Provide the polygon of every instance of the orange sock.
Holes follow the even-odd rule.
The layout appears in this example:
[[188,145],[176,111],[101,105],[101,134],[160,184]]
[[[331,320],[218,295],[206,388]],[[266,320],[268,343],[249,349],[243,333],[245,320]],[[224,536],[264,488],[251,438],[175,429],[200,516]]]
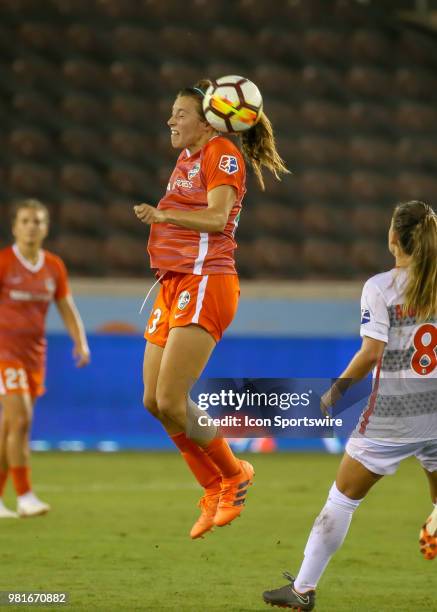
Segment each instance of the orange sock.
[[25,494],[31,490],[30,477],[30,466],[17,466],[15,467],[11,467],[10,470],[15,490],[18,496]]
[[8,470],[5,471],[1,470],[0,471],[0,498],[3,497],[5,487],[8,476]]
[[240,472],[240,464],[230,448],[225,438],[217,437],[208,444],[204,449],[204,450],[209,457],[216,465],[220,470],[222,474],[225,478],[231,478]]
[[201,447],[200,447],[193,441],[185,436],[186,433],[182,432],[172,436],[171,438],[180,451],[182,456],[196,479],[202,487],[207,488],[219,487],[221,479],[221,472]]

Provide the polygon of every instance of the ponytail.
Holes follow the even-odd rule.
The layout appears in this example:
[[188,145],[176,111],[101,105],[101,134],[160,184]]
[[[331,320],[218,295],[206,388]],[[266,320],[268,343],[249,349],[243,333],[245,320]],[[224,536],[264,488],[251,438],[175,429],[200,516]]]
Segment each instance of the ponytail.
[[411,260],[405,294],[404,312],[414,311],[417,320],[427,320],[437,315],[437,216],[431,207],[421,201],[412,201],[397,205],[393,218],[393,229],[397,232],[402,249],[406,254],[411,256]]
[[250,129],[240,134],[241,146],[243,154],[247,161],[251,164],[258,182],[262,190],[265,190],[265,186],[262,171],[263,165],[274,175],[276,179],[281,180],[281,174],[286,174],[290,173],[281,157],[277,151],[273,129],[270,121],[264,112],[262,112],[260,119],[256,125]]

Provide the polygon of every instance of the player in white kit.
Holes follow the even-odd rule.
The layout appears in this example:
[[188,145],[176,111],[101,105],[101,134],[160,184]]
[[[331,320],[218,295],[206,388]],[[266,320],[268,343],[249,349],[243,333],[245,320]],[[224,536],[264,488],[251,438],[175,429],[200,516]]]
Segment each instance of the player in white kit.
[[327,411],[350,385],[365,378],[373,368],[373,390],[354,432],[350,437],[334,483],[331,488],[325,505],[314,524],[304,552],[304,559],[296,579],[285,573],[290,584],[263,594],[264,601],[269,604],[301,610],[312,610],[315,605],[315,588],[331,557],[343,543],[354,512],[373,485],[385,475],[394,474],[402,459],[416,455],[429,481],[433,510],[420,531],[420,550],[426,560],[437,556],[437,216],[431,207],[417,200],[399,204],[395,209],[389,232],[389,248],[396,261],[394,269],[370,278],[364,286],[361,303],[361,327],[362,345],[340,377],[322,399],[322,410]]

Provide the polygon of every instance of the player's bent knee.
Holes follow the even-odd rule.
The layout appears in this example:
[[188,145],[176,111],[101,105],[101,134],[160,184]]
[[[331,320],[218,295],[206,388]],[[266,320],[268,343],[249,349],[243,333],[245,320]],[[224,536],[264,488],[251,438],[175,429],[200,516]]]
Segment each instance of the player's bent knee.
[[165,393],[161,393],[157,395],[157,404],[160,416],[163,417],[172,419],[174,417],[178,404],[178,400],[171,394]]
[[159,411],[157,402],[155,397],[156,396],[145,393],[143,397],[143,404],[146,410],[152,414],[155,418],[159,418]]

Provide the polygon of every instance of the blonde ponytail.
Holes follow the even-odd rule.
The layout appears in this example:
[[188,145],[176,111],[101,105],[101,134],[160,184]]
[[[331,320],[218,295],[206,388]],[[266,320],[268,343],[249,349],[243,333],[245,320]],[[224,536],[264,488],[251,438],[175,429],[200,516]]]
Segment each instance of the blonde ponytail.
[[284,162],[277,151],[273,129],[270,121],[263,111],[260,119],[256,125],[250,129],[240,134],[241,145],[242,151],[247,161],[251,164],[258,182],[263,191],[265,187],[262,171],[263,165],[274,175],[276,179],[281,180],[281,174],[286,174],[291,173],[286,167]]
[[401,246],[404,252],[411,257],[407,284],[405,292],[404,312],[414,311],[416,319],[424,321],[437,316],[437,216],[431,207],[421,201],[412,201],[397,205],[393,218],[393,228],[398,235]]

